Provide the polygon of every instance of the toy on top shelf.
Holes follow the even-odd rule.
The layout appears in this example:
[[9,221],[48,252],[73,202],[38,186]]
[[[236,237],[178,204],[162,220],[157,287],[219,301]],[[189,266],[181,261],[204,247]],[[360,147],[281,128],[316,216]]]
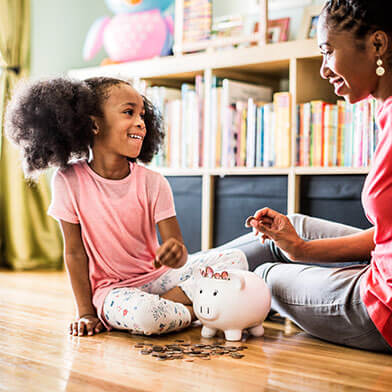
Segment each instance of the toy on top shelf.
[[88,60],[93,58],[103,45],[106,51],[109,56],[109,60],[104,60],[104,64],[126,62],[151,58],[157,56],[163,56],[171,54],[173,39],[173,26],[174,0],[105,0],[106,5],[115,15],[113,18],[103,17],[95,21],[89,30],[85,42],[83,52],[83,59]]
[[193,301],[193,307],[196,315],[203,325],[201,333],[203,337],[208,338],[215,336],[218,329],[224,331],[226,340],[233,341],[237,341],[241,340],[242,330],[248,329],[250,333],[255,336],[261,336],[265,333],[262,323],[268,314],[271,303],[271,296],[268,288],[264,281],[253,272],[238,270],[230,270],[219,273],[213,271],[212,267],[207,267],[205,271],[201,271],[201,276],[196,282]]

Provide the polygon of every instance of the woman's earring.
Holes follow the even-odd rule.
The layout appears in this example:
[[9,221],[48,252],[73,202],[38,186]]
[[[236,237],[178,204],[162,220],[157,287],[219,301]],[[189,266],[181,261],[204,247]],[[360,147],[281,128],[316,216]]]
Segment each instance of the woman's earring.
[[383,66],[383,62],[380,56],[379,57],[376,63],[377,65],[376,74],[380,77],[382,77],[385,73],[385,68]]
[[92,129],[92,130],[95,136],[96,135],[99,133],[99,130],[96,124],[94,122],[94,125]]

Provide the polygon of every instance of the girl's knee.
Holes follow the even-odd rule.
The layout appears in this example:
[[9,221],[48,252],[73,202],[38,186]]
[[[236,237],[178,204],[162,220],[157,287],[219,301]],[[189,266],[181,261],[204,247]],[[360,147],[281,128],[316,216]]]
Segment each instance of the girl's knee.
[[217,261],[217,265],[218,269],[233,269],[248,270],[249,268],[247,258],[245,254],[242,250],[238,249],[229,249],[219,253],[219,257]]
[[[133,326],[136,331],[147,335],[155,334],[159,333],[159,314],[163,312],[163,300],[157,299],[153,299],[149,298],[149,299],[138,304],[138,306],[131,310],[133,316],[134,322]],[[161,309],[161,311],[158,310]]]
[[135,309],[133,311],[134,324],[137,328],[137,332],[145,335],[160,334],[184,328],[190,324],[191,318],[189,312],[184,305],[160,298],[157,296],[155,298],[144,301]]
[[248,260],[247,259],[246,255],[242,250],[238,249],[233,249],[233,261],[235,264],[236,268],[243,270],[248,270],[249,268]]

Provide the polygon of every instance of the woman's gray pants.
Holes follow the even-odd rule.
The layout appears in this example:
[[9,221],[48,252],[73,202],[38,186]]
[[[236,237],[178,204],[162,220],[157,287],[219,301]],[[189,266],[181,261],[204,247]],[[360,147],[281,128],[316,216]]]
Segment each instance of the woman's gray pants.
[[[272,309],[291,320],[305,331],[314,336],[327,341],[352,347],[383,352],[392,352],[392,348],[387,344],[372,322],[360,297],[360,279],[369,267],[369,262],[319,264],[291,262],[286,256],[272,241],[268,240],[262,245],[252,232],[222,246],[217,249],[238,248],[245,252],[248,259],[249,267],[265,280],[271,291],[272,297]],[[299,214],[289,215],[290,220],[301,238],[307,240],[345,236],[361,231],[360,229],[328,221]]]

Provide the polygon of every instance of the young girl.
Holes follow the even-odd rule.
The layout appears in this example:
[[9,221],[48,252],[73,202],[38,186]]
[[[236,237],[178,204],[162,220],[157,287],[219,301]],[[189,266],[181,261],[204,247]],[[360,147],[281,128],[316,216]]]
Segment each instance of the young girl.
[[[200,257],[188,257],[176,217],[171,189],[166,179],[159,174],[139,165],[136,161],[149,162],[158,149],[163,137],[161,119],[150,102],[124,80],[102,77],[79,81],[58,78],[22,85],[15,93],[8,107],[6,119],[6,133],[23,151],[25,173],[29,176],[49,167],[59,167],[52,181],[53,198],[48,213],[59,221],[63,235],[65,263],[76,303],[77,317],[70,325],[69,333],[75,335],[92,335],[111,328],[125,329],[134,333],[157,334],[178,330],[188,326],[194,318],[192,307],[192,293],[195,271],[210,264],[216,269],[236,268],[247,269],[245,254],[237,250],[215,253]],[[162,239],[162,245],[157,241],[156,224]]]

